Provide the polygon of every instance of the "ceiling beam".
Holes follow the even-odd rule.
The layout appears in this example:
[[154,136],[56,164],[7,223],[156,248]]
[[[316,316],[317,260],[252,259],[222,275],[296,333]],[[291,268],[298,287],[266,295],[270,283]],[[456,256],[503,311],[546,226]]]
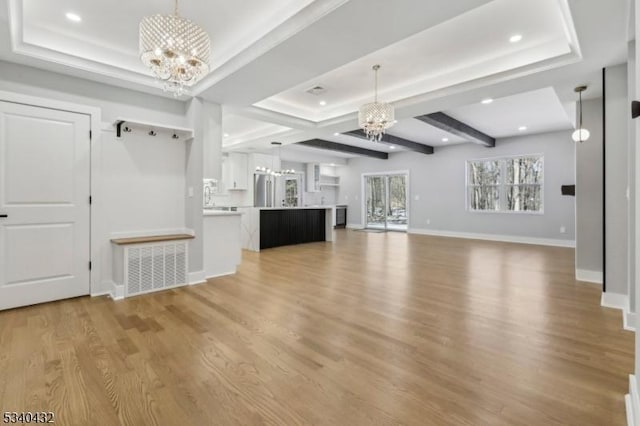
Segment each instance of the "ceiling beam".
[[[382,137],[381,142],[393,145],[401,146],[411,151],[417,152],[428,155],[434,153],[434,147],[409,140],[388,134],[384,134]],[[369,139],[366,135],[362,129],[355,130],[343,133],[345,135],[356,137],[362,139]]]
[[374,158],[388,160],[388,153],[367,149],[349,145],[337,143],[320,139],[310,139],[312,140],[303,141],[296,144],[298,145],[316,148],[358,155],[372,157]]
[[486,147],[495,147],[495,138],[492,137],[476,129],[441,112],[433,113],[415,117],[415,118],[428,124],[452,134],[466,139],[474,143],[482,145]]

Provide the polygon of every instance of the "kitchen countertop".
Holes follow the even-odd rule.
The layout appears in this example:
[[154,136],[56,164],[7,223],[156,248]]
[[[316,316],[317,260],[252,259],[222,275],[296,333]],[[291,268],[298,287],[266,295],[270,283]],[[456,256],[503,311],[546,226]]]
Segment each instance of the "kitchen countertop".
[[213,210],[204,210],[203,212],[203,216],[239,216],[243,214],[242,212],[234,211]]

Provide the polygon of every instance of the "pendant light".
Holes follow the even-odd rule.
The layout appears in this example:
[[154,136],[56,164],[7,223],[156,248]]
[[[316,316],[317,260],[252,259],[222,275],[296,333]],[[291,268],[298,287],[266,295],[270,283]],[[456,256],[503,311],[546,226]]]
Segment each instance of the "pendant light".
[[372,69],[375,73],[374,102],[362,105],[359,110],[358,120],[360,128],[363,130],[369,140],[376,142],[380,142],[386,130],[395,124],[394,115],[394,109],[391,104],[384,102],[378,102],[378,72],[381,65],[374,65]]
[[[269,174],[273,176],[279,177],[285,175],[291,175],[296,173],[295,169],[287,169],[275,170],[274,157],[273,155],[271,159],[272,164],[272,168],[268,168],[257,166],[255,170],[258,172],[261,172]],[[281,165],[281,149],[282,143],[274,141],[270,143],[277,151],[278,159]]]
[[591,133],[587,129],[583,128],[583,121],[582,98],[582,94],[587,88],[587,86],[579,86],[575,88],[575,92],[579,94],[579,118],[578,129],[576,129],[572,135],[572,139],[576,142],[580,142],[581,143],[589,139]]

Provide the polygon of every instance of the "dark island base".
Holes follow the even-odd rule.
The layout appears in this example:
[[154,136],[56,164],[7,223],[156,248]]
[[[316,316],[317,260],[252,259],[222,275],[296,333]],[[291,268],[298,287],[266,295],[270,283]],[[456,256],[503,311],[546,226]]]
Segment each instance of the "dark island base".
[[260,250],[264,249],[282,246],[324,241],[326,240],[326,209],[286,209],[282,210],[260,210]]

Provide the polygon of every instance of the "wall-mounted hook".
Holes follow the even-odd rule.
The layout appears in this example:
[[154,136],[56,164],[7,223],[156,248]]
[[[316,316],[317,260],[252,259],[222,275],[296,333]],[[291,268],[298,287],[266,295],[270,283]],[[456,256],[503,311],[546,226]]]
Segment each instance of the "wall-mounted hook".
[[179,137],[175,132],[172,136],[172,139],[176,140],[180,138]]
[[126,126],[122,129],[122,130],[127,133],[131,133],[132,131],[132,129],[130,127]]
[[154,130],[150,130],[148,133],[149,136],[156,136],[157,134]]

